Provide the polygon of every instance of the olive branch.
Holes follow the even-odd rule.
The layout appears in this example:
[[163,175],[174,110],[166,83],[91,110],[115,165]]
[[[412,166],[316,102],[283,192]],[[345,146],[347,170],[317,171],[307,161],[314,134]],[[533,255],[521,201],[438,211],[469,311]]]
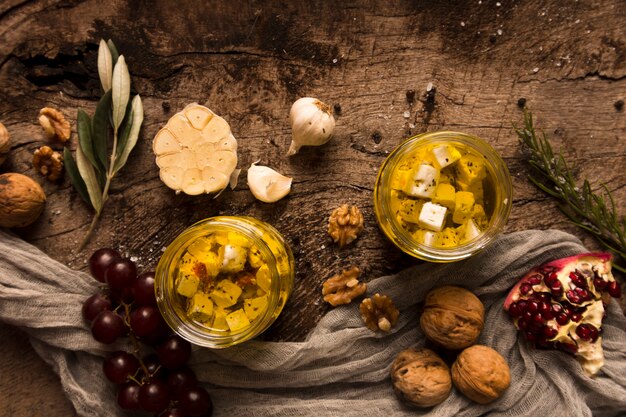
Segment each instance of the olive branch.
[[124,56],[119,54],[113,42],[100,40],[98,54],[98,74],[104,94],[98,102],[92,118],[83,110],[78,108],[77,119],[78,142],[75,161],[68,147],[64,148],[64,157],[67,172],[75,189],[85,202],[95,210],[92,222],[78,250],[82,250],[91,237],[108,197],[111,182],[120,169],[125,165],[131,151],[135,147],[143,120],[143,108],[141,98],[137,94],[130,102],[130,77]]
[[[536,187],[559,201],[559,208],[572,223],[593,235],[603,246],[621,258],[622,263],[626,262],[626,217],[618,215],[616,206],[613,196],[605,184],[601,184],[602,194],[594,192],[588,180],[584,179],[582,187],[578,187],[565,159],[560,152],[555,154],[548,138],[542,129],[539,136],[535,130],[531,111],[524,111],[524,128],[513,127],[520,140],[521,144],[525,146],[530,155],[529,162],[539,177],[529,175],[529,179]],[[625,273],[626,267],[614,264],[615,269]]]

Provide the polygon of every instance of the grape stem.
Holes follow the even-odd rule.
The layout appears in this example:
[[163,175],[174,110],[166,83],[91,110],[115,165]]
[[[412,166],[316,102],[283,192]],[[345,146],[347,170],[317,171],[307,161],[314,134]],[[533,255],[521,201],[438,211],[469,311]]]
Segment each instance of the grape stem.
[[[151,377],[152,375],[150,374],[148,369],[141,357],[140,353],[141,349],[140,344],[137,338],[134,334],[130,325],[130,305],[122,301],[124,309],[125,318],[124,319],[129,328],[129,335],[131,342],[133,346],[133,354],[138,360],[141,368],[145,375]],[[140,385],[143,384],[131,376],[129,378]]]

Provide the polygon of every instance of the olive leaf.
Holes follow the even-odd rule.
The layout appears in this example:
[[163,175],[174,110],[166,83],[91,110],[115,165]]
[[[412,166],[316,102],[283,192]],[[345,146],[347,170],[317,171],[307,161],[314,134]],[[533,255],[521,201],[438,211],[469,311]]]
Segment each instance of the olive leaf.
[[99,182],[93,167],[88,161],[79,145],[76,150],[76,162],[80,175],[84,181],[91,203],[97,214],[99,214],[102,208],[103,200]]
[[98,52],[98,70],[99,76],[104,93],[111,89],[113,69],[113,64],[112,55],[108,45],[102,38],[100,41]]
[[118,133],[117,147],[116,152],[116,159],[120,155],[128,139],[132,126],[132,104],[130,101],[127,106],[126,112],[124,117],[124,121],[122,123],[120,127],[120,133]]
[[91,205],[91,201],[84,181],[80,175],[76,163],[71,154],[69,148],[65,147],[64,150],[64,158],[65,168],[68,175],[74,187],[83,200],[87,203]]
[[119,57],[119,55],[118,50],[111,39],[109,39],[106,43],[110,51],[112,58],[112,63],[114,67],[117,62]]
[[126,111],[126,107],[128,103],[130,94],[130,77],[126,63],[123,55],[121,55],[118,60],[113,70],[112,87],[112,99],[113,107],[112,118],[113,126],[116,132],[123,121]]
[[94,152],[94,147],[92,142],[91,133],[91,120],[87,113],[81,109],[79,109],[77,119],[77,131],[80,145],[86,157],[93,166],[99,171],[100,171],[99,161],[96,158]]
[[129,155],[135,146],[138,139],[139,132],[143,121],[143,107],[141,99],[139,95],[136,95],[132,101],[129,123],[130,127],[128,136],[119,156],[116,160],[114,166],[114,173],[117,173],[126,163]]
[[108,130],[110,125],[109,120],[112,96],[112,90],[110,90],[103,95],[98,104],[95,111],[92,122],[91,138],[93,149],[95,159],[99,162],[98,169],[105,173],[107,165],[107,154]]

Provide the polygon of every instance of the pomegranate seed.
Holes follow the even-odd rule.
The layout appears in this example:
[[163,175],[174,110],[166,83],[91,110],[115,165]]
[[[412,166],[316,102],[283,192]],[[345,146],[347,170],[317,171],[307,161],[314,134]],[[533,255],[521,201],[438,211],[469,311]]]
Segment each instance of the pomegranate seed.
[[581,302],[581,297],[572,290],[568,290],[566,294],[567,299],[574,304],[577,304]]
[[563,307],[559,304],[553,304],[551,307],[551,311],[555,314],[561,313],[563,311]]
[[541,277],[538,275],[534,275],[528,279],[528,283],[533,286],[541,283]]
[[522,330],[526,330],[528,327],[528,322],[526,319],[522,318],[518,320],[517,324],[518,328]]
[[562,295],[563,291],[562,285],[560,281],[559,282],[558,280],[553,282],[550,288],[551,288],[551,293],[556,297],[558,297]]
[[551,327],[547,326],[545,326],[542,332],[546,339],[552,339],[558,335],[558,331],[555,329]]
[[531,321],[534,315],[531,312],[527,311],[527,312],[523,314],[522,318],[529,322]]
[[571,272],[569,275],[570,280],[578,287],[586,287],[586,281],[583,276],[578,273],[579,272]]
[[557,348],[565,352],[572,354],[576,354],[578,349],[576,345],[575,344],[565,343],[560,342],[556,344]]
[[571,320],[575,322],[580,322],[582,319],[582,314],[578,313],[572,313],[570,316]]
[[531,301],[528,303],[527,312],[533,313],[533,314],[537,312],[539,308],[539,303],[536,301]]
[[522,300],[517,303],[519,311],[523,314],[527,309],[527,302],[524,300]]
[[592,334],[591,330],[587,324],[582,324],[576,328],[576,333],[582,340],[589,341],[591,340],[591,334]]
[[551,312],[551,307],[549,303],[545,302],[541,302],[539,305],[539,311],[544,315]]
[[521,316],[521,313],[516,302],[513,302],[509,307],[508,311],[511,316],[515,318]]
[[567,314],[562,312],[562,313],[557,314],[556,319],[557,323],[560,325],[566,325],[569,321],[570,320]]
[[537,337],[534,333],[527,331],[525,334],[527,340],[531,342],[534,342],[537,338]]
[[548,275],[547,274],[544,278],[544,281],[547,286],[551,286],[552,283],[557,280],[556,274],[552,273]]
[[520,290],[521,294],[525,295],[529,294],[532,290],[532,287],[528,284],[523,284],[520,286]]
[[581,298],[582,301],[591,299],[590,295],[588,291],[582,288],[579,287],[574,289],[575,293]]
[[594,342],[598,339],[599,335],[599,331],[598,330],[595,326],[591,325],[589,325],[590,331],[591,333],[590,338],[591,336],[591,341]]
[[550,295],[547,293],[536,293],[534,298],[541,302],[550,303],[551,299]]
[[608,292],[611,297],[618,298],[622,297],[621,296],[621,288],[618,282],[617,281],[613,281],[609,283],[608,288]]
[[593,283],[596,289],[599,290],[604,290],[607,286],[610,283],[606,281],[599,277],[595,277],[597,278],[594,278]]
[[533,323],[539,324],[543,324],[545,320],[541,313],[537,313],[533,318]]

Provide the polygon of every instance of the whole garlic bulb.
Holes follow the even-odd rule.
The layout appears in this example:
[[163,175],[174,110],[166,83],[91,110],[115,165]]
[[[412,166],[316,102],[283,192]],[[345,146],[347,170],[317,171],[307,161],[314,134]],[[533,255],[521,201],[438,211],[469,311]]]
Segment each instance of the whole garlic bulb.
[[296,154],[302,146],[319,146],[324,144],[329,141],[334,131],[335,123],[331,107],[317,99],[309,97],[305,97],[297,100],[292,106],[290,112],[290,118],[292,129],[292,141],[288,152],[288,156]]
[[249,187],[253,195],[259,200],[268,203],[273,203],[283,198],[289,193],[291,188],[292,178],[287,177],[268,167],[264,166],[259,166],[253,163],[248,170],[247,178]]

